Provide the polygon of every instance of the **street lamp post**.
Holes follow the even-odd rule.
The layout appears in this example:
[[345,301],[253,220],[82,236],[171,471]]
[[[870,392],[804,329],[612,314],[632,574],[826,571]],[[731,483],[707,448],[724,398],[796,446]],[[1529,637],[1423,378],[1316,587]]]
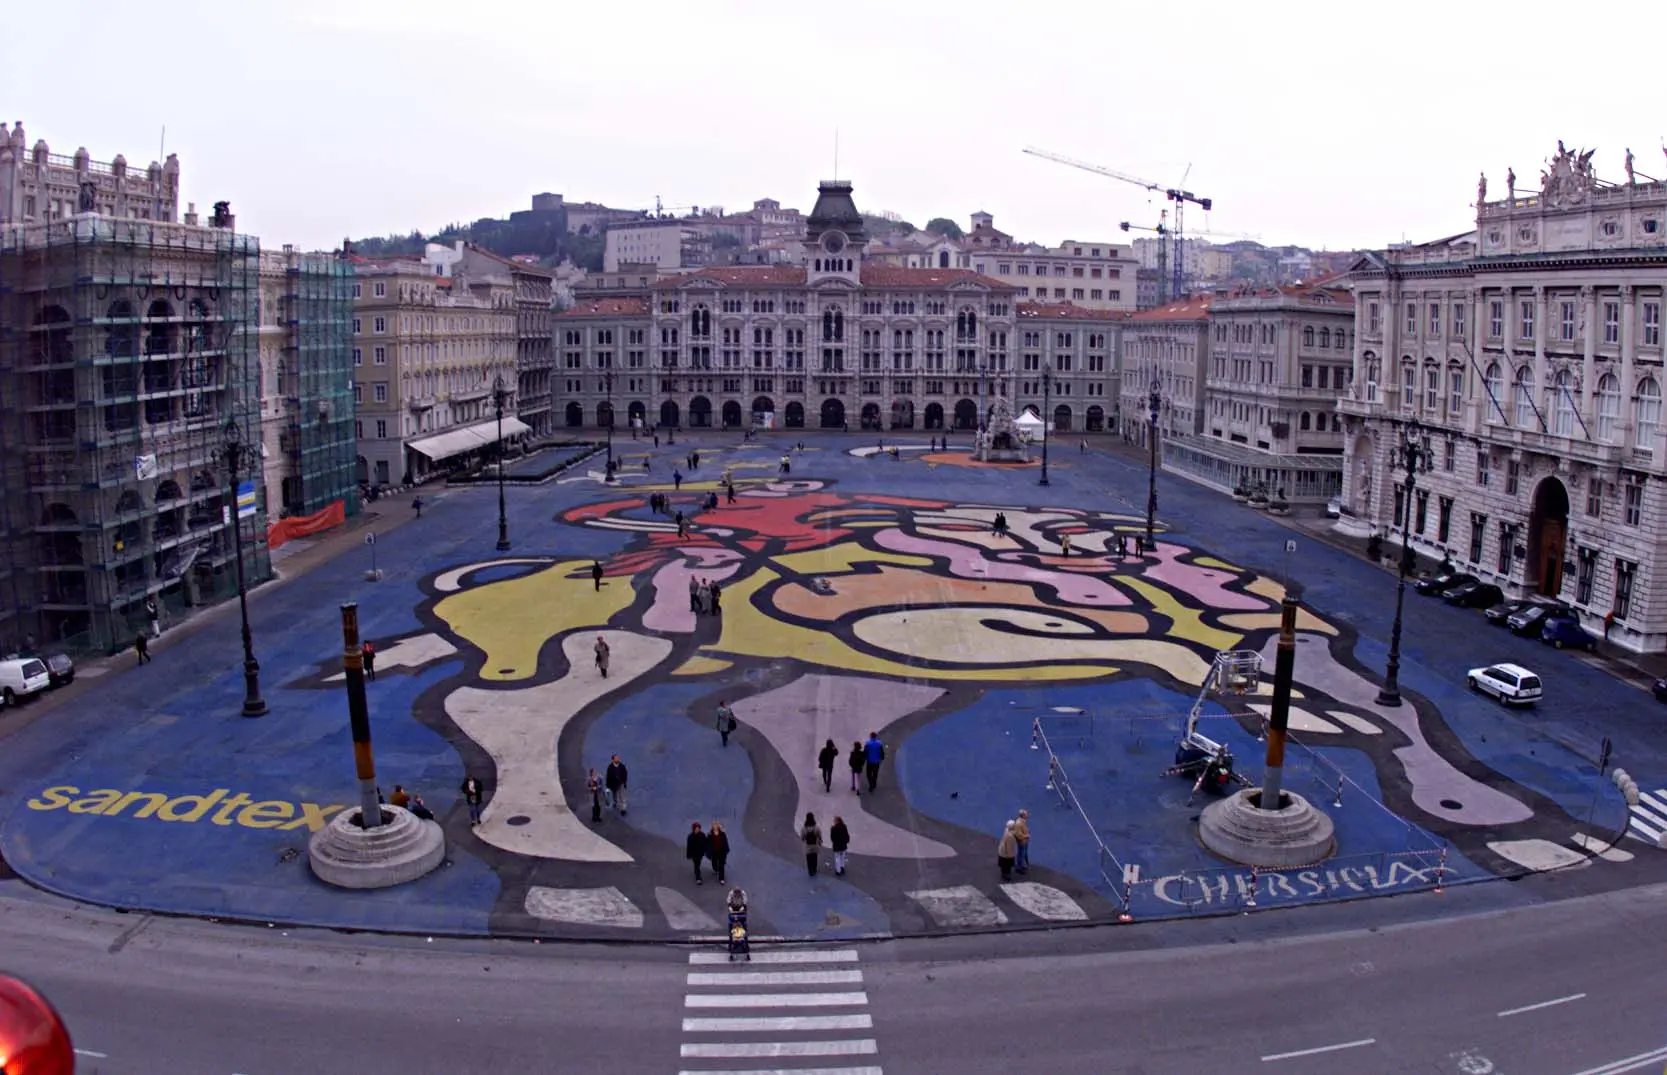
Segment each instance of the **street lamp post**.
[[496,415],[497,429],[498,539],[496,545],[497,551],[507,551],[512,547],[508,536],[505,494],[505,461],[503,445],[503,422],[504,410],[509,394],[501,374],[495,377],[493,385],[493,399]]
[[980,407],[979,426],[981,431],[988,431],[989,426],[988,417],[989,410],[987,388],[987,379],[989,371],[988,364],[980,363],[977,368],[979,374],[980,396]]
[[1051,412],[1051,384],[1053,376],[1053,366],[1049,363],[1043,366],[1042,375],[1044,388],[1043,429],[1043,450],[1041,476],[1038,483],[1043,486],[1050,485],[1048,464],[1049,460],[1048,450],[1049,446],[1049,416]]
[[1144,541],[1144,552],[1155,552],[1155,517],[1157,509],[1157,492],[1156,479],[1158,460],[1158,425],[1161,401],[1161,381],[1155,374],[1150,385],[1149,402],[1149,490],[1146,519],[1146,531]]
[[241,714],[246,717],[264,716],[269,710],[261,694],[259,680],[259,665],[254,655],[248,609],[241,521],[239,516],[238,493],[242,465],[249,448],[243,444],[241,427],[234,416],[224,426],[224,441],[220,454],[229,474],[232,491],[231,523],[234,537],[235,575],[240,608],[245,695]]
[[1402,551],[1398,567],[1395,609],[1387,661],[1385,681],[1376,698],[1378,705],[1393,707],[1403,704],[1397,683],[1400,661],[1399,647],[1402,635],[1404,595],[1407,577],[1415,555],[1411,545],[1411,521],[1417,473],[1429,473],[1433,467],[1433,454],[1427,433],[1414,421],[1407,424],[1403,432],[1403,443],[1390,452],[1390,468],[1401,467],[1405,472],[1404,491],[1400,521],[1402,528]]
[[607,400],[606,452],[605,481],[614,482],[614,460],[612,448],[612,440],[614,425],[614,410],[612,402],[613,375],[611,369],[604,373],[603,382]]

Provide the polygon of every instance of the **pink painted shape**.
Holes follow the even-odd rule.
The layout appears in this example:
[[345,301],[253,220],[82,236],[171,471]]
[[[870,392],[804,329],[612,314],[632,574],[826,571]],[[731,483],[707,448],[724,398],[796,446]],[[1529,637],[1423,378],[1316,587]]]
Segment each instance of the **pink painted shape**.
[[1129,596],[1096,577],[1057,571],[1030,565],[987,559],[980,549],[952,542],[919,537],[890,527],[876,532],[876,542],[887,550],[949,559],[951,573],[957,577],[982,581],[1010,581],[1054,587],[1063,599],[1073,604],[1088,607],[1130,606],[1133,602]]
[[737,570],[741,554],[733,550],[696,547],[683,550],[684,560],[666,564],[654,574],[655,601],[643,616],[643,626],[654,631],[689,633],[694,630],[696,614],[689,609],[688,587],[691,576],[723,581],[731,577]]
[[1231,592],[1225,589],[1226,584],[1238,580],[1240,576],[1231,572],[1178,562],[1178,557],[1193,551],[1183,546],[1159,542],[1156,553],[1159,563],[1144,570],[1143,576],[1190,595],[1210,608],[1221,610],[1265,610],[1271,602],[1252,594]]

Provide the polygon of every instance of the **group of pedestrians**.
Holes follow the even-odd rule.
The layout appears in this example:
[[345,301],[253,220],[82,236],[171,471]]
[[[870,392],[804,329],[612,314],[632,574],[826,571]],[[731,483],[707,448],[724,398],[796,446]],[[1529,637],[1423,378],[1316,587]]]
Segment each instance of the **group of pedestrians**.
[[690,611],[695,613],[716,615],[721,612],[721,586],[717,581],[691,576],[689,583],[690,603]]
[[603,808],[605,804],[611,806],[621,818],[628,813],[628,768],[616,752],[600,776],[594,768],[589,769],[586,788],[591,800],[591,822],[598,825],[603,819]]
[[[870,792],[876,791],[880,767],[886,757],[886,748],[876,732],[871,732],[867,741],[853,741],[850,751],[846,756],[851,779],[850,790],[861,795],[860,782],[866,779],[867,787]],[[833,739],[828,738],[818,754],[817,763],[824,785],[825,792],[831,792],[833,773],[841,754]]]
[[729,840],[720,822],[713,820],[709,832],[703,832],[700,822],[693,822],[690,834],[686,838],[685,857],[692,862],[695,883],[699,885],[704,883],[702,875],[702,860],[710,860],[717,882],[726,883],[726,865],[730,850]]
[[997,852],[998,866],[1002,881],[1010,881],[1014,873],[1027,874],[1029,869],[1029,849],[1031,836],[1028,821],[1028,811],[1021,808],[1016,818],[1005,822],[1003,833],[998,841]]
[[[823,838],[823,834],[814,813],[807,811],[800,835],[804,845],[808,876],[817,877]],[[835,874],[841,876],[845,874],[850,843],[850,834],[842,817],[836,814],[827,834],[827,845],[832,849]]]

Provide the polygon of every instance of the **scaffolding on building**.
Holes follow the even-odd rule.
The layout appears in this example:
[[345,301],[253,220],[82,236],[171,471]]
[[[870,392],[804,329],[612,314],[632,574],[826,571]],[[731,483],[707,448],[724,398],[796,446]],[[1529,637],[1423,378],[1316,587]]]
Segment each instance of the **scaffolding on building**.
[[285,247],[284,308],[279,315],[286,332],[278,389],[284,399],[285,423],[279,444],[288,459],[281,500],[285,516],[307,516],[342,502],[345,515],[351,517],[359,511],[352,355],[353,268],[345,258],[324,254],[300,253]]
[[241,498],[221,460],[229,422],[238,424],[244,444],[259,444],[260,386],[255,308],[258,297],[259,240],[236,232],[228,207],[220,205],[211,228],[83,214],[68,219],[0,229],[0,450],[4,455],[6,562],[11,573],[9,643],[107,653],[128,644],[146,623],[148,600],[167,611],[223,599],[236,591],[232,519],[244,527],[245,572],[250,586],[270,577],[265,511],[255,474],[237,474]]

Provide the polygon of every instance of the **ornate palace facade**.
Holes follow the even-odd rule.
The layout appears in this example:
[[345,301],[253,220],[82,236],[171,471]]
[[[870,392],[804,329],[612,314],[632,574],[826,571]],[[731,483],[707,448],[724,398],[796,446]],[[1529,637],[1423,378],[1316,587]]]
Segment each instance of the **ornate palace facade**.
[[[1353,379],[1339,406],[1345,425],[1344,500],[1355,515],[1435,556],[1447,554],[1467,570],[1509,591],[1561,597],[1598,633],[1612,613],[1612,641],[1635,650],[1660,650],[1667,644],[1667,444],[1662,424],[1663,357],[1662,313],[1667,277],[1667,183],[1635,177],[1628,152],[1624,183],[1597,180],[1590,157],[1560,146],[1535,191],[1518,191],[1512,174],[1506,199],[1489,201],[1481,181],[1474,232],[1363,258],[1353,270],[1357,304]],[[1420,475],[1410,504],[1388,454],[1414,421],[1425,429],[1436,455],[1434,470]]]
[[867,235],[847,181],[824,182],[805,227],[803,265],[708,268],[661,280],[635,292],[587,300],[556,317],[556,408],[566,426],[609,425],[618,409],[633,426],[973,430],[995,396],[1050,415],[1057,431],[1109,429],[1115,418],[1118,314],[1073,306],[1018,303],[1016,288],[970,270],[864,265]]

